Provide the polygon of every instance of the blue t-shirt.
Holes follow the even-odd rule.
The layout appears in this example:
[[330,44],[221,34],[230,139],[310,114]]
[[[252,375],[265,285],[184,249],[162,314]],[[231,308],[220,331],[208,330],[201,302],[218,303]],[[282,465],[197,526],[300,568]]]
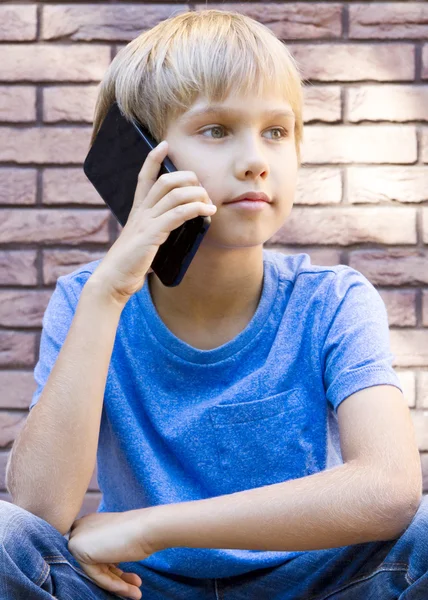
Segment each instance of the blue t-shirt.
[[[303,477],[342,464],[337,421],[337,408],[344,399],[363,388],[387,383],[403,390],[392,366],[387,315],[384,303],[376,289],[361,273],[345,265],[313,266],[307,254],[287,255],[264,248],[264,278],[261,299],[252,320],[234,339],[212,350],[200,350],[179,339],[165,325],[154,307],[147,280],[141,290],[131,297],[121,313],[106,382],[97,455],[98,481],[103,498],[96,512],[126,511],[150,506],[203,499]],[[200,578],[221,578],[283,563],[303,552],[173,547],[152,554],[143,564],[164,572]],[[91,262],[59,278],[43,318],[40,357],[33,374],[38,385],[29,408],[37,402],[69,329],[82,288],[101,260]]]

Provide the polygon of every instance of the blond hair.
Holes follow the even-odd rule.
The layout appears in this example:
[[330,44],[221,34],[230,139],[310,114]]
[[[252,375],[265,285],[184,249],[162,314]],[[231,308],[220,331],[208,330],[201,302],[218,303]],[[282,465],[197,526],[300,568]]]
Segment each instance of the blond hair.
[[198,11],[188,11],[162,21],[151,29],[141,34],[120,50],[110,64],[100,84],[94,114],[94,123],[90,144],[91,146],[109,109],[115,100],[127,119],[145,125],[153,137],[159,142],[164,139],[170,119],[188,110],[199,95],[205,96],[209,102],[222,102],[232,93],[258,95],[266,93],[272,93],[287,100],[295,113],[295,128],[294,132],[297,158],[300,167],[300,147],[303,135],[302,107],[303,103],[302,80],[296,63],[289,51],[270,29],[252,18],[237,12],[212,9]]

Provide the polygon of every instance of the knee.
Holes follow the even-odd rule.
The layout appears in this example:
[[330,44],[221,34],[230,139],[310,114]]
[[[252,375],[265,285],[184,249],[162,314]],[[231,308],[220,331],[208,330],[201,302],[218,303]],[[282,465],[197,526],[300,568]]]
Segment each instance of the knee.
[[51,525],[43,519],[21,507],[10,502],[0,500],[0,545],[5,545],[8,541],[13,540],[19,537],[25,536],[29,538],[40,535],[44,537],[48,536],[50,537],[54,536],[62,538],[62,535]]
[[9,502],[4,501],[0,501],[0,553],[6,552],[17,564],[25,554],[27,561],[35,560],[38,565],[40,561],[39,554],[46,555],[56,554],[61,555],[67,546],[67,540],[52,526],[46,521],[23,508]]
[[5,543],[8,536],[14,536],[14,532],[18,527],[22,531],[25,526],[26,522],[29,522],[37,517],[24,509],[10,502],[0,500],[0,543]]

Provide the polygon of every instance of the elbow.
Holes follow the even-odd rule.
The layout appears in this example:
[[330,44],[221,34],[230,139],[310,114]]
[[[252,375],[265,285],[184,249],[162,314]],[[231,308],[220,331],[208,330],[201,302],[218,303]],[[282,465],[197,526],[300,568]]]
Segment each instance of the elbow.
[[407,480],[401,491],[398,495],[398,512],[400,513],[402,522],[402,527],[400,534],[409,526],[416,514],[420,506],[423,499],[423,487],[422,472],[420,468],[413,478]]
[[68,533],[74,520],[66,519],[63,514],[59,514],[51,509],[49,512],[19,499],[12,498],[12,503],[46,522],[64,536]]
[[414,494],[403,502],[400,503],[397,512],[398,516],[397,521],[397,531],[395,537],[399,537],[409,526],[413,520],[417,513],[423,499],[423,495],[421,490],[420,494]]
[[383,521],[381,528],[384,535],[386,531],[388,536],[379,538],[384,540],[388,539],[391,540],[398,539],[406,530],[410,525],[414,518],[418,510],[423,499],[422,490],[420,493],[408,494],[402,494],[397,501],[394,507]]
[[16,481],[13,475],[13,471],[8,467],[6,477],[6,488],[11,497],[11,500],[13,504],[42,519],[48,523],[63,535],[68,533],[75,518],[70,518],[70,514],[74,514],[74,511],[64,511],[62,507],[54,506],[51,504],[47,505],[43,501],[39,501],[40,495],[44,500],[48,500],[44,494],[44,498],[41,493],[36,494],[34,489],[29,493],[25,493],[21,486],[16,485]]
[[27,510],[36,516],[42,519],[50,525],[55,529],[62,535],[66,535],[69,531],[71,527],[73,521],[65,520],[61,517],[51,513],[47,514],[41,512],[37,510],[32,510],[30,506]]

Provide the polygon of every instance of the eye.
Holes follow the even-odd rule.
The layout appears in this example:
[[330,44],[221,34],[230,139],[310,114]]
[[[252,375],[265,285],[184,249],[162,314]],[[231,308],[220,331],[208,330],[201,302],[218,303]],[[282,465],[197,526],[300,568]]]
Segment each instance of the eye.
[[282,128],[273,128],[268,131],[278,131],[282,134],[281,135],[280,137],[276,136],[272,139],[276,139],[276,140],[285,138],[288,134],[288,132],[286,129]]
[[[224,127],[220,126],[212,126],[200,132],[203,134],[208,131],[218,130],[222,131],[223,130],[224,132]],[[214,135],[214,139],[221,139],[219,138],[215,136]]]
[[[276,131],[281,133],[280,137],[277,135],[270,139],[277,140],[281,140],[286,137],[287,137],[288,133],[289,132],[285,129],[280,127],[271,128],[271,129],[267,131]],[[217,130],[224,131],[226,129],[222,126],[213,126],[201,131],[201,135],[209,131]],[[221,137],[215,136],[211,139],[221,139]]]

